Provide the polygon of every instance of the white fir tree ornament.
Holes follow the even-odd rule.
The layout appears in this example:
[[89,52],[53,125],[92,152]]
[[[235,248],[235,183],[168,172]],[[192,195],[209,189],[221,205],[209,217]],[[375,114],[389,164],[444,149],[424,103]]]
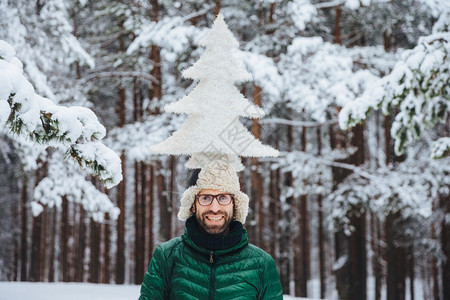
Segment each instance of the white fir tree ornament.
[[250,157],[279,156],[278,151],[268,145],[264,145],[251,134],[239,121],[239,117],[260,118],[264,117],[264,111],[259,107],[251,103],[242,95],[234,84],[238,82],[250,81],[252,77],[250,73],[246,71],[242,63],[233,55],[233,51],[240,45],[227,26],[221,14],[219,13],[210,31],[201,39],[200,44],[206,48],[205,52],[196,63],[182,73],[183,77],[199,81],[198,85],[187,95],[176,102],[166,105],[165,111],[176,113],[186,113],[188,117],[187,121],[165,141],[150,147],[151,151],[158,154],[185,155],[191,156],[186,165],[189,168],[202,168],[212,161],[217,160],[225,160],[239,170],[243,169],[239,156]]

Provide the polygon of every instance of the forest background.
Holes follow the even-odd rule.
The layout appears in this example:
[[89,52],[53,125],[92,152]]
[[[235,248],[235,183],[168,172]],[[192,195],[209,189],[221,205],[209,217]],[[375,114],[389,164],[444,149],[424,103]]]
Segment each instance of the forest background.
[[14,1],[0,0],[0,38],[12,46],[23,65],[24,76],[32,83],[36,92],[60,105],[86,107],[94,111],[108,132],[103,142],[121,157],[123,179],[117,186],[107,189],[101,181],[70,161],[70,154],[21,139],[7,126],[2,127],[0,142],[0,281],[78,282],[140,284],[155,246],[182,233],[185,225],[176,219],[179,199],[186,186],[189,173],[185,166],[186,157],[153,156],[147,148],[165,139],[184,121],[186,116],[164,113],[164,105],[185,96],[197,83],[181,78],[181,72],[195,62],[205,50],[196,44],[220,11],[240,44],[238,55],[255,80],[238,86],[243,94],[267,113],[263,120],[241,120],[257,138],[281,151],[280,158],[242,159],[246,169],[240,173],[242,189],[252,199],[246,225],[250,241],[270,253],[276,260],[285,294],[306,297],[353,299],[450,299],[450,230],[449,97],[450,5],[447,1],[425,0],[246,1],[80,0],[63,1],[59,0]]

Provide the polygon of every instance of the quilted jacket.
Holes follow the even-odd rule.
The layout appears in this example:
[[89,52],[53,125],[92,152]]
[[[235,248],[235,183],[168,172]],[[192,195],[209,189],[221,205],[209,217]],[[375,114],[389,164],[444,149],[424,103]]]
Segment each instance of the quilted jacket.
[[171,299],[247,299],[282,299],[282,290],[277,269],[271,256],[259,248],[248,243],[247,233],[244,228],[241,240],[234,246],[228,249],[212,251],[199,246],[191,240],[186,230],[185,235],[175,238],[158,246],[155,250],[141,288],[140,300]]

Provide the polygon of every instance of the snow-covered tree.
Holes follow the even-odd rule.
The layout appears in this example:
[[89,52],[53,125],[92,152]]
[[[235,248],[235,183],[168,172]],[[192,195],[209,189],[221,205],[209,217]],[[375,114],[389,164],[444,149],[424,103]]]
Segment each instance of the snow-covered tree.
[[239,121],[239,116],[251,118],[260,118],[264,116],[264,110],[248,102],[233,83],[251,80],[251,74],[246,71],[241,63],[233,54],[233,50],[238,47],[238,43],[224,21],[223,17],[219,13],[211,30],[200,40],[200,45],[205,46],[207,50],[194,65],[182,72],[184,77],[200,81],[194,90],[177,102],[169,104],[164,108],[168,112],[188,114],[188,118],[184,125],[163,142],[150,148],[155,153],[163,153],[175,155],[186,154],[192,156],[186,165],[190,168],[200,168],[206,165],[210,160],[225,159],[235,165],[236,169],[243,169],[238,156],[256,157],[261,156],[275,156],[279,153],[269,146],[264,145],[251,134]]
[[[427,129],[432,128],[438,124],[447,122],[450,109],[450,61],[449,57],[450,49],[449,45],[450,37],[450,13],[443,13],[433,29],[433,34],[420,38],[418,44],[414,49],[403,52],[400,60],[389,75],[374,83],[362,96],[348,103],[341,111],[339,117],[340,127],[345,129],[363,121],[371,110],[381,108],[384,114],[395,113],[395,120],[391,130],[391,134],[395,141],[395,151],[398,155],[403,153],[406,146],[414,140],[420,138]],[[448,137],[442,137],[433,148],[432,157],[441,157],[447,155],[450,149],[448,142]]]
[[[360,95],[377,79],[377,75],[384,71],[385,66],[392,58],[379,47],[346,49],[342,46],[325,42],[319,37],[305,38],[299,37],[294,39],[282,61],[285,87],[285,97],[288,102],[288,106],[298,113],[305,112],[314,120],[324,123],[325,121],[337,119],[338,107],[342,107]],[[371,58],[384,60],[383,65],[376,65],[370,62]],[[360,65],[364,65],[368,69],[362,70]]]
[[122,179],[120,161],[117,154],[100,142],[106,133],[105,129],[99,122],[96,116],[90,109],[82,107],[67,107],[55,104],[50,100],[36,94],[33,87],[23,75],[21,62],[16,58],[14,49],[4,41],[0,41],[0,64],[1,74],[0,82],[1,86],[0,105],[0,123],[6,125],[10,132],[22,138],[28,138],[39,143],[60,148],[68,156],[75,159],[82,166],[90,169],[109,187],[115,186]]

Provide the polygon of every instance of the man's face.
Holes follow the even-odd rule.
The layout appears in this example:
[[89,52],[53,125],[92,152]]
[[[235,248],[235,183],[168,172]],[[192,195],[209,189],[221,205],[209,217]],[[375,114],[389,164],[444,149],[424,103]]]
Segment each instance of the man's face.
[[[227,205],[220,205],[215,198],[210,205],[200,205],[196,199],[194,206],[195,210],[195,216],[198,222],[207,233],[215,235],[226,235],[229,231],[229,225],[233,219],[234,215],[234,205],[233,201]],[[217,190],[207,189],[202,189],[198,195],[206,194],[213,195],[223,194],[225,193]]]

